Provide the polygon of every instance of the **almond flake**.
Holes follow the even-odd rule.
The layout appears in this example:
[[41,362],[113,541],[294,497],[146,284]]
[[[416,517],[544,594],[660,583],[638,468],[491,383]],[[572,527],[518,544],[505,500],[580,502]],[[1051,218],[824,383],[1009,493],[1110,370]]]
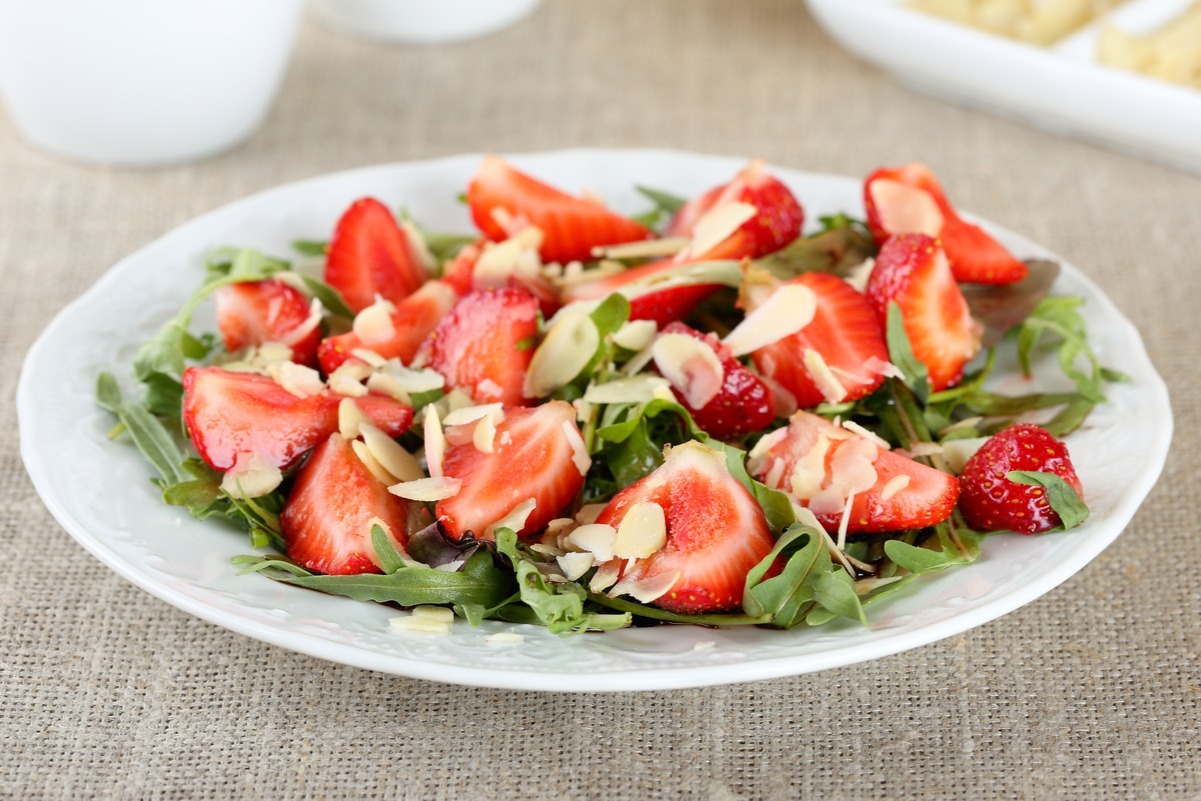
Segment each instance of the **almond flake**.
[[758,214],[758,209],[753,205],[741,202],[732,202],[719,205],[704,214],[694,225],[692,240],[686,252],[692,256],[703,256],[727,239],[746,223]]
[[485,533],[492,536],[498,529],[507,528],[519,534],[525,526],[530,515],[538,505],[534,498],[530,498],[514,506],[505,516],[486,527]]
[[657,337],[652,347],[653,359],[658,370],[683,395],[688,406],[694,409],[702,409],[720,393],[724,377],[724,370],[720,358],[709,344],[686,334],[678,333],[667,333]]
[[485,637],[484,641],[487,646],[494,647],[519,644],[524,642],[524,635],[514,632],[496,632]]
[[562,554],[555,558],[565,577],[571,581],[576,581],[586,573],[595,563],[595,557],[588,552]]
[[412,405],[411,397],[400,381],[387,372],[378,371],[372,373],[367,379],[366,388],[374,392],[386,395],[406,405]]
[[396,312],[396,306],[390,301],[381,298],[377,295],[375,302],[362,310],[355,316],[352,328],[355,335],[367,345],[380,342],[387,342],[395,337],[396,332],[392,317]]
[[350,443],[353,451],[359,460],[378,481],[386,485],[393,483],[395,479],[378,461],[364,442],[360,440],[355,440]]
[[496,417],[491,414],[482,418],[475,424],[472,434],[472,442],[477,451],[484,453],[493,453],[496,436]]
[[556,545],[549,544],[544,542],[535,542],[529,545],[531,551],[548,556],[557,557],[564,555],[566,551]]
[[657,324],[651,320],[632,320],[623,324],[619,330],[612,335],[612,341],[619,346],[631,351],[640,351],[651,345],[658,330]]
[[597,246],[592,248],[592,257],[597,258],[603,258],[623,260],[649,258],[659,258],[672,256],[685,248],[691,241],[686,237],[666,237],[604,246]]
[[842,421],[841,426],[845,429],[854,433],[870,441],[874,444],[881,450],[890,450],[891,446],[888,442],[873,432],[852,420]]
[[886,377],[896,378],[901,380],[905,380],[905,374],[895,365],[876,356],[872,356],[864,363],[864,367],[869,373]]
[[564,420],[561,427],[572,451],[572,460],[581,476],[586,476],[593,461],[587,451],[586,445],[576,425],[570,420]]
[[399,497],[414,501],[433,502],[450,498],[457,494],[461,488],[462,483],[460,479],[440,476],[407,481],[395,484],[388,487],[389,492]]
[[838,536],[836,544],[837,548],[840,552],[844,549],[850,521],[855,493],[852,493],[846,498],[840,519],[838,530]]
[[802,362],[817,387],[827,402],[834,403],[842,401],[848,394],[844,386],[840,383],[819,352],[813,349],[806,349],[803,355]]
[[760,438],[748,455],[748,460],[756,460],[761,459],[773,448],[783,440],[787,435],[788,431],[787,427],[781,427]]
[[749,313],[742,322],[727,335],[723,341],[735,357],[743,356],[799,332],[813,320],[817,306],[816,294],[806,285],[789,283],[781,286],[762,304]]
[[942,445],[942,451],[947,461],[949,468],[957,475],[962,472],[967,462],[983,445],[988,440],[988,436],[978,438],[968,438],[947,440]]
[[255,453],[242,452],[237,454],[233,465],[222,478],[221,489],[232,498],[244,499],[261,497],[275,490],[282,482],[282,472],[279,467],[272,464]]
[[764,477],[763,482],[769,487],[776,489],[782,488],[781,482],[786,465],[785,459],[773,459],[771,467]]
[[323,392],[326,388],[325,382],[321,378],[319,373],[314,369],[288,361],[267,365],[267,374],[280,386],[291,394],[302,399]]
[[415,618],[437,621],[448,624],[453,623],[455,618],[454,613],[450,608],[440,606],[428,605],[422,605],[411,608],[410,612],[411,616]]
[[671,570],[649,578],[628,578],[624,579],[611,588],[607,594],[611,597],[626,595],[633,597],[642,603],[651,603],[669,592],[681,578],[682,573],[678,570]]
[[657,502],[639,502],[631,506],[626,512],[617,530],[614,547],[616,556],[625,559],[647,558],[660,550],[666,545],[667,535],[665,512]]
[[391,631],[399,633],[415,633],[435,635],[449,635],[452,625],[442,621],[411,615],[391,617],[389,621]]
[[498,397],[504,395],[504,389],[498,384],[490,378],[485,378],[477,383],[476,389],[481,396],[486,397]]
[[566,538],[565,543],[568,547],[592,554],[598,563],[608,562],[614,558],[617,534],[617,530],[612,526],[606,524],[586,523],[575,528]]
[[594,523],[607,504],[586,504],[581,507],[575,516],[575,520],[582,525]]
[[439,477],[443,475],[442,468],[442,463],[447,443],[436,409],[433,405],[425,406],[423,426],[424,449],[428,472],[431,477]]
[[941,233],[945,221],[936,201],[929,192],[891,179],[880,178],[871,182],[869,190],[880,220],[880,227],[892,234],[911,233],[921,233],[934,238]]
[[540,273],[541,261],[536,256],[544,238],[542,231],[534,226],[527,226],[501,243],[488,243],[476,261],[472,274],[473,281],[477,287],[495,287],[504,285],[509,278],[516,274],[530,275]]
[[369,365],[359,362],[345,362],[330,374],[328,381],[329,389],[337,394],[347,397],[362,397],[368,394],[368,389],[361,382],[373,374]]
[[370,423],[359,425],[363,441],[372,455],[382,467],[392,476],[394,481],[411,481],[420,479],[426,476],[415,458],[391,437]]
[[623,368],[623,372],[628,376],[633,376],[641,372],[643,368],[651,362],[653,358],[653,347],[648,347],[633,355]]
[[400,226],[404,232],[410,252],[416,259],[420,265],[427,274],[433,270],[437,265],[436,259],[430,250],[424,234],[418,226],[410,219],[401,220]]
[[535,398],[544,397],[573,380],[592,358],[600,344],[599,332],[590,315],[582,310],[575,310],[570,313],[557,315],[554,324],[549,327],[542,342],[534,352],[525,376],[523,391],[524,397]]
[[499,418],[495,422],[500,422],[504,420],[503,403],[497,402],[469,406],[456,409],[447,413],[441,422],[446,427],[472,423],[487,417]]
[[883,501],[888,501],[899,492],[905,489],[909,486],[911,480],[909,476],[903,474],[895,476],[885,483],[881,490],[880,496]]
[[594,384],[588,387],[584,396],[585,401],[592,404],[634,404],[650,402],[655,396],[655,388],[660,387],[665,388],[671,385],[667,380],[659,376],[644,374],[620,378],[600,384]]
[[617,560],[613,560],[600,565],[597,569],[589,583],[589,589],[593,592],[603,592],[613,586],[617,581],[621,567],[621,562]]
[[387,363],[386,359],[375,351],[365,348],[356,348],[351,351],[352,356],[364,362],[371,367],[375,369],[382,367]]
[[870,257],[858,265],[850,269],[845,276],[845,280],[854,288],[861,293],[865,293],[867,283],[874,268],[875,264],[875,260]]
[[789,478],[789,489],[792,495],[802,501],[810,500],[820,491],[827,477],[826,458],[833,443],[825,430],[818,433],[817,440],[807,453],[795,462],[794,468]]
[[370,424],[371,420],[352,398],[343,398],[340,402],[338,408],[338,424],[339,432],[345,440],[350,441],[358,438],[361,425]]
[[791,508],[798,523],[815,529],[821,532],[825,532],[824,528],[812,510],[798,504],[790,499]]
[[[977,439],[973,439],[953,440],[943,444],[932,442],[917,442],[910,448],[900,453],[910,458],[948,454],[952,449],[947,447],[953,442],[957,441],[965,443],[975,443]],[[967,449],[973,452],[979,446],[969,445]],[[988,438],[979,438],[980,442]]]

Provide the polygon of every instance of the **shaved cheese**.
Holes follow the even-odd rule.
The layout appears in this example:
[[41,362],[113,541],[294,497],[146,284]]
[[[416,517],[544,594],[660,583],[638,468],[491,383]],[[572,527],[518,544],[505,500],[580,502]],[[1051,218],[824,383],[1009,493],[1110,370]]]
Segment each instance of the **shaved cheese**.
[[692,240],[686,251],[690,256],[702,256],[711,251],[727,239],[746,223],[758,214],[758,209],[753,205],[741,202],[732,202],[719,205],[706,212],[696,223],[693,229]]
[[838,529],[838,536],[836,544],[839,551],[844,550],[853,504],[854,492],[846,500],[842,512]]
[[222,478],[221,489],[232,498],[243,499],[261,497],[275,490],[282,482],[282,472],[279,467],[267,461],[255,453],[241,452],[236,455],[234,463]]
[[425,235],[417,225],[410,219],[403,219],[400,224],[408,244],[410,252],[428,275],[437,265],[436,259],[429,248]]
[[760,438],[748,454],[748,460],[758,460],[763,458],[768,452],[783,440],[787,435],[788,431],[787,427],[781,427]]
[[395,337],[396,331],[391,316],[396,313],[396,306],[390,301],[381,298],[377,295],[375,303],[363,309],[355,316],[352,328],[355,335],[361,340],[368,345],[381,342],[387,342]]
[[720,359],[712,347],[704,341],[682,333],[667,333],[657,337],[651,349],[656,367],[684,397],[689,407],[693,409],[702,409],[720,393],[724,377],[724,369]]
[[439,476],[401,482],[388,487],[389,492],[399,497],[417,501],[430,502],[442,500],[452,497],[458,493],[461,488],[462,483],[461,479]]
[[416,459],[391,437],[370,423],[366,423],[359,426],[363,440],[374,459],[397,481],[409,481],[422,479],[425,475]]
[[423,425],[424,448],[428,472],[431,477],[439,477],[443,475],[442,468],[442,462],[447,445],[445,436],[436,409],[433,405],[425,406]]
[[834,403],[842,401],[848,394],[846,388],[840,383],[819,352],[813,349],[805,349],[802,361],[811,378],[827,402]]
[[750,353],[799,332],[812,321],[817,309],[817,298],[813,290],[802,284],[784,284],[768,297],[766,301],[754,309],[722,340],[736,358]]
[[561,427],[572,451],[572,460],[581,476],[586,476],[593,461],[587,451],[586,445],[576,425],[570,420],[564,420]]
[[291,394],[299,398],[304,398],[321,393],[326,389],[326,385],[317,371],[311,368],[290,361],[273,363],[267,366],[266,371],[273,381]]
[[656,502],[640,502],[632,505],[626,512],[617,530],[614,546],[616,556],[625,559],[635,559],[649,557],[663,548],[667,539],[666,519],[664,509]]
[[494,535],[496,531],[502,528],[508,528],[515,532],[520,533],[537,504],[535,498],[530,498],[518,504],[499,520],[486,527],[485,534]]
[[605,508],[606,504],[585,504],[580,508],[575,517],[575,520],[582,524],[593,524],[601,512]]

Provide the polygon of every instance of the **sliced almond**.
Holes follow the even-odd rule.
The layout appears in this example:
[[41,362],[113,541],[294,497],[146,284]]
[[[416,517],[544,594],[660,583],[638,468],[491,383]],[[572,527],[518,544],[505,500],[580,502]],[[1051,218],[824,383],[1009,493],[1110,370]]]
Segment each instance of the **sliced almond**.
[[666,237],[657,239],[651,239],[605,246],[597,246],[592,249],[592,257],[597,258],[617,259],[621,260],[668,257],[674,255],[688,246],[691,240],[686,237]]
[[378,481],[386,485],[393,483],[396,479],[378,461],[364,442],[360,440],[355,440],[350,443],[352,449],[359,460]]
[[595,563],[595,558],[592,553],[584,552],[568,553],[557,556],[556,560],[565,577],[571,581],[575,581],[584,575]]
[[425,409],[423,424],[424,449],[428,474],[432,477],[439,477],[443,475],[442,468],[442,463],[447,444],[436,408],[432,405],[427,405]]
[[403,385],[394,377],[388,373],[381,371],[376,371],[369,376],[366,382],[366,387],[373,392],[386,395],[406,405],[412,405],[411,397]]
[[472,441],[475,448],[482,453],[494,453],[497,429],[496,428],[496,416],[489,415],[478,420],[472,430]]
[[410,615],[415,618],[437,621],[447,624],[453,623],[455,619],[454,613],[452,609],[445,607],[429,605],[422,605],[411,608]]
[[340,402],[338,408],[338,425],[341,436],[348,441],[358,439],[361,425],[372,423],[370,419],[352,398],[343,398]]
[[394,338],[396,333],[392,318],[396,311],[396,306],[390,301],[377,297],[375,303],[363,309],[355,316],[352,328],[353,332],[360,340],[368,345],[388,341]]
[[620,571],[622,563],[618,560],[613,560],[600,565],[597,569],[589,583],[589,589],[593,592],[604,592],[614,585],[617,581]]
[[577,527],[565,538],[565,544],[571,548],[590,553],[594,556],[598,563],[608,562],[616,556],[616,546],[617,530],[612,526],[606,524],[588,523]]
[[628,350],[638,352],[651,345],[658,330],[657,324],[651,320],[632,320],[623,324],[619,330],[612,335],[612,341],[619,346]]
[[887,501],[908,487],[911,480],[909,476],[903,474],[895,476],[885,483],[881,490],[880,494],[881,500]]
[[236,455],[234,464],[222,478],[221,489],[232,498],[243,499],[262,497],[275,490],[282,482],[282,470],[256,454],[243,452]]
[[514,632],[497,632],[486,636],[484,640],[485,644],[491,647],[497,647],[507,645],[514,645],[524,642],[524,635]]
[[594,523],[599,515],[605,509],[606,504],[585,504],[580,508],[574,519],[582,525]]
[[636,404],[650,402],[655,396],[655,388],[660,387],[667,388],[670,382],[659,376],[642,374],[615,379],[601,384],[591,385],[584,394],[584,401],[595,404]]
[[873,432],[859,424],[850,420],[841,422],[841,426],[845,429],[872,442],[875,446],[881,450],[890,450],[891,446],[888,442]]
[[326,389],[326,385],[317,370],[289,361],[269,364],[266,369],[268,375],[280,386],[291,394],[299,398],[304,398],[321,393]]
[[500,528],[507,528],[518,533],[524,528],[529,517],[536,507],[536,501],[533,497],[518,504],[503,517],[485,528],[485,533],[491,535]]
[[813,349],[806,349],[803,354],[802,362],[817,387],[827,402],[834,403],[840,402],[847,396],[848,392],[832,371],[819,352]]
[[397,633],[414,633],[434,635],[448,635],[451,630],[451,625],[443,621],[409,615],[390,617],[389,622],[390,630]]
[[395,480],[403,482],[416,480],[426,477],[415,457],[391,437],[370,423],[366,423],[359,426],[363,441],[374,458]]
[[563,420],[561,427],[572,451],[572,460],[581,476],[586,476],[593,461],[587,451],[586,445],[575,423],[570,420]]
[[743,224],[752,219],[758,214],[758,209],[753,205],[741,202],[731,202],[719,205],[704,214],[694,226],[692,240],[687,249],[688,254],[694,256],[703,256],[734,234]]
[[498,422],[503,419],[503,403],[498,402],[494,403],[482,404],[458,408],[448,412],[441,422],[445,426],[456,426],[471,423],[486,417],[493,417],[500,416]]
[[720,358],[709,344],[686,334],[678,333],[667,333],[657,337],[652,347],[653,360],[659,371],[684,397],[688,405],[695,410],[705,406],[719,394],[724,378],[724,370]]
[[375,370],[385,365],[388,361],[377,352],[366,348],[356,348],[351,351],[352,356],[364,362]]
[[611,588],[607,594],[611,597],[626,595],[633,597],[642,603],[650,603],[667,594],[680,580],[682,573],[678,570],[670,570],[649,578],[636,577],[623,579]]
[[635,559],[649,557],[663,548],[666,543],[667,535],[665,512],[657,502],[640,502],[632,505],[626,512],[617,530],[614,547],[616,556],[625,559]]
[[337,394],[349,397],[361,397],[368,394],[368,388],[361,383],[372,374],[372,369],[369,365],[359,362],[345,362],[330,374],[327,382],[330,390]]
[[400,224],[408,244],[410,252],[416,259],[427,275],[437,266],[436,259],[430,250],[424,234],[418,226],[409,219],[403,219]]
[[947,461],[949,468],[957,475],[962,472],[967,462],[983,445],[988,440],[987,436],[977,438],[967,438],[947,440],[942,445],[942,451]]
[[411,500],[425,502],[434,502],[452,497],[458,493],[463,482],[459,479],[440,476],[401,482],[388,487],[389,492],[397,496]]
[[871,182],[869,190],[883,229],[892,234],[911,233],[921,233],[936,238],[943,229],[945,218],[933,196],[924,190],[891,179],[879,178]]
[[570,313],[557,315],[554,324],[548,329],[542,342],[535,351],[526,374],[523,390],[525,396],[531,398],[542,398],[573,380],[593,357],[600,342],[599,332],[590,315],[581,309]]
[[747,315],[723,340],[734,356],[743,356],[799,332],[811,322],[816,312],[817,304],[816,294],[808,287],[802,284],[787,283],[781,286],[762,303]]

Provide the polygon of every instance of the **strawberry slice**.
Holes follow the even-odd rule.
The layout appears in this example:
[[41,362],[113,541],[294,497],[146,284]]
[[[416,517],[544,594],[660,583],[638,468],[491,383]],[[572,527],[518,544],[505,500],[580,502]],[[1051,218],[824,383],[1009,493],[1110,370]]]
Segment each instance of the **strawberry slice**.
[[884,448],[871,439],[838,426],[817,415],[800,410],[790,419],[788,427],[764,438],[752,454],[748,468],[754,476],[772,488],[784,490],[812,512],[829,532],[839,530],[848,500],[847,533],[875,533],[927,527],[947,519],[954,509],[960,488],[955,477]]
[[512,271],[501,275],[478,275],[475,267],[489,244],[487,240],[482,239],[463,248],[444,267],[442,280],[451,285],[461,297],[472,291],[506,286],[526,289],[538,298],[541,312],[545,320],[551,318],[562,306],[557,288],[537,271],[528,267],[519,270],[514,264]]
[[545,235],[540,251],[543,261],[566,263],[573,260],[590,260],[595,247],[648,239],[652,234],[647,228],[606,208],[598,202],[570,195],[517,170],[497,155],[487,155],[468,186],[467,199],[472,219],[489,240],[502,241],[528,225],[537,226]]
[[385,326],[383,331],[376,333],[363,326],[346,333],[325,338],[317,349],[317,357],[322,371],[328,375],[353,355],[354,350],[362,348],[372,351],[386,359],[395,358],[406,364],[412,360],[424,340],[437,326],[458,299],[455,290],[447,283],[440,281],[428,281],[418,290],[395,305],[395,311],[389,316],[390,326]]
[[936,241],[923,234],[903,234],[888,239],[880,251],[866,287],[866,295],[882,323],[886,325],[888,304],[893,301],[899,305],[914,356],[926,366],[932,390],[938,391],[958,383],[962,377],[964,366],[979,352],[983,327],[971,317],[969,308],[947,262],[946,257]]
[[533,342],[537,334],[539,303],[537,298],[523,288],[507,287],[496,289],[471,292],[457,302],[419,349],[414,364],[433,368],[444,376],[450,386],[466,389],[477,403],[503,402],[507,405],[524,405],[530,402],[523,394],[524,378],[534,351]]
[[731,440],[766,427],[775,419],[770,390],[760,378],[740,363],[713,333],[704,334],[680,322],[674,322],[663,328],[661,334],[684,334],[706,343],[719,358],[722,369],[722,383],[716,396],[700,408],[690,406],[684,393],[673,385],[672,390],[677,398],[689,411],[698,427],[720,440]]
[[[183,375],[184,398],[183,417],[188,432],[201,458],[210,466],[219,470],[230,470],[240,453],[253,453],[274,466],[286,467],[338,429],[338,407],[343,397],[325,390],[300,398],[267,376],[252,373],[227,371],[216,367],[190,367]],[[368,395],[354,400],[375,426],[395,437],[406,431],[412,422],[412,408],[383,395]]]
[[374,302],[377,295],[396,303],[416,291],[428,278],[404,230],[390,211],[380,202],[372,198],[362,198],[351,205],[339,220],[328,248],[324,277],[326,282],[339,291],[347,304],[356,313]]
[[763,160],[754,160],[729,183],[709,190],[682,207],[673,218],[668,228],[669,235],[693,237],[698,222],[711,212],[727,204],[744,203],[754,207],[758,212],[722,241],[704,252],[689,254],[687,258],[695,260],[758,258],[776,251],[791,243],[800,235],[804,219],[803,208],[789,188],[766,171]]
[[497,426],[488,444],[493,450],[482,450],[473,436],[456,437],[454,429],[447,431],[451,440],[464,440],[446,450],[442,464],[443,475],[463,482],[457,494],[436,504],[436,514],[442,529],[455,540],[471,535],[478,539],[493,539],[491,527],[524,502],[533,499],[535,505],[517,533],[522,536],[540,531],[553,519],[560,516],[572,505],[583,486],[586,456],[576,422],[575,408],[563,401],[552,401],[533,408],[513,407],[504,409],[504,418]]
[[1065,445],[1041,427],[1031,424],[1015,424],[990,437],[967,462],[960,476],[962,487],[960,508],[968,525],[979,531],[1011,531],[1028,534],[1044,532],[1061,525],[1063,521],[1051,507],[1044,487],[1020,484],[1006,478],[1014,470],[1056,474],[1082,496],[1083,490]]
[[308,569],[329,575],[375,573],[382,572],[370,535],[373,522],[382,522],[393,543],[402,553],[407,543],[409,520],[420,508],[388,492],[386,485],[378,480],[359,459],[348,442],[339,433],[333,433],[317,447],[301,468],[280,517],[280,526],[288,556]]
[[688,442],[668,450],[664,463],[649,475],[620,491],[601,512],[596,522],[619,528],[630,509],[637,504],[654,503],[661,507],[666,526],[666,543],[651,555],[637,560],[622,560],[621,581],[647,584],[677,577],[661,596],[651,601],[654,606],[687,615],[740,609],[747,575],[773,548],[773,537],[761,507],[737,480],[728,473],[724,455],[698,442]]
[[278,279],[236,283],[222,286],[213,293],[218,326],[226,348],[231,353],[248,346],[258,346],[268,342],[277,342],[289,346],[293,353],[292,360],[302,364],[312,364],[321,334],[319,317],[313,316],[309,300],[302,292]]
[[1028,273],[1027,267],[980,227],[962,220],[947,199],[940,184],[925,164],[912,163],[898,168],[882,168],[872,173],[865,181],[864,196],[869,226],[879,245],[893,235],[905,233],[921,233],[941,240],[956,280],[963,282],[1005,284],[1022,280]]
[[[868,395],[880,386],[890,368],[883,330],[874,309],[865,297],[844,280],[829,273],[812,272],[803,274],[787,283],[803,285],[813,292],[816,302],[814,318],[799,331],[753,351],[752,358],[760,374],[778,383],[795,397],[799,407],[806,408],[825,402],[849,402]],[[748,270],[740,294],[742,305],[750,312],[762,305],[782,283],[760,270]]]

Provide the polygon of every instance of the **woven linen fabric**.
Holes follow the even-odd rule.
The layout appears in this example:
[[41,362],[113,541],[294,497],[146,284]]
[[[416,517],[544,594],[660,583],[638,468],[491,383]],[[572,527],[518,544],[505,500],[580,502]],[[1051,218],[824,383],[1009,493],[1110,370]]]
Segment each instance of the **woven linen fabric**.
[[[0,401],[0,531],[0,799],[604,799],[608,801],[778,799],[1201,799],[1201,608],[1194,568],[1201,503],[1200,325],[1201,179],[911,93],[834,46],[795,0],[550,1],[520,25],[479,41],[438,47],[390,47],[356,40],[306,22],[282,93],[262,129],[242,147],[215,159],[181,167],[141,171],[83,167],[38,153],[0,116],[0,362],[5,390]],[[1177,431],[1165,474],[1125,533],[1086,569],[1046,596],[985,626],[906,653],[819,674],[685,691],[574,695],[492,690],[429,683],[327,663],[237,635],[176,610],[118,577],[75,544],[40,503],[20,461],[13,386],[25,352],[53,315],[122,257],[192,217],[259,189],[343,168],[471,151],[521,152],[579,146],[661,147],[762,158],[793,168],[859,176],[880,165],[921,159],[932,166],[960,206],[1032,237],[1085,270],[1137,325],[1172,394]]]

